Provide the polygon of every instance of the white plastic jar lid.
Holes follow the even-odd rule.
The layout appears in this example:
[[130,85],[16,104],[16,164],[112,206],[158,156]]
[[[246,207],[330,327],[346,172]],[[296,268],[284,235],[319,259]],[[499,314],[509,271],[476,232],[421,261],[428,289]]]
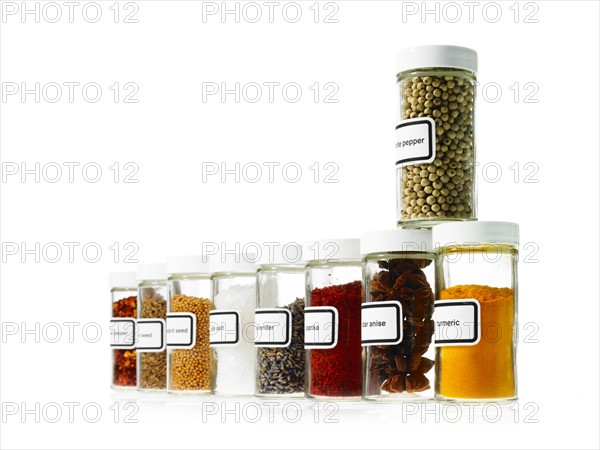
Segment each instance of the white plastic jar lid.
[[490,244],[500,244],[517,245],[519,242],[519,227],[518,223],[494,221],[471,221],[467,222],[456,222],[437,225],[433,227],[433,241],[436,246],[459,245]]
[[137,277],[138,281],[151,280],[166,280],[166,268],[165,264],[159,263],[153,263],[149,264],[138,264],[137,271]]
[[372,253],[381,253],[402,251],[405,252],[424,251],[428,252],[432,251],[432,235],[430,230],[414,229],[392,229],[390,230],[385,230],[369,232],[364,234],[361,239],[361,254],[364,255]]
[[442,67],[464,69],[477,73],[478,67],[478,59],[476,51],[466,47],[447,45],[426,45],[402,49],[396,53],[396,71],[399,73],[409,70],[423,68],[427,68]]
[[117,288],[135,288],[137,285],[137,277],[135,271],[124,271],[120,272],[113,272],[109,273],[109,283],[110,289]]
[[303,248],[303,254],[306,261],[318,261],[345,260],[360,259],[360,239],[353,238],[345,239],[331,239],[313,240],[305,242]]
[[256,272],[257,255],[252,252],[245,252],[240,253],[220,253],[212,256],[210,260],[210,268],[213,273],[227,272],[236,273],[252,273]]
[[209,263],[208,258],[201,255],[187,255],[185,256],[171,256],[167,258],[166,270],[167,274],[176,274],[181,273],[185,274],[198,273],[209,273]]

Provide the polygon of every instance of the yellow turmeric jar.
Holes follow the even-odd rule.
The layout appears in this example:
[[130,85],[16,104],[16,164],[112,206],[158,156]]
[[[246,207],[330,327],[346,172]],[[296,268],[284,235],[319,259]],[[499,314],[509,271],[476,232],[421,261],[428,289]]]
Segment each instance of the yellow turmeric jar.
[[434,241],[440,246],[437,259],[436,297],[434,317],[436,354],[435,364],[436,376],[435,394],[437,399],[464,400],[513,400],[517,398],[515,325],[516,321],[518,224],[502,222],[466,222],[440,225],[434,228]]

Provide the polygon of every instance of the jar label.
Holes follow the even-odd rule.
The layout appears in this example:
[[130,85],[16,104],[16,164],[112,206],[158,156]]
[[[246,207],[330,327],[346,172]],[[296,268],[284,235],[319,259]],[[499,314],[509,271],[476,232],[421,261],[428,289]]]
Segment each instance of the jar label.
[[131,318],[118,318],[110,320],[110,346],[114,348],[123,349],[131,349],[135,348],[136,319]]
[[395,345],[400,343],[403,338],[403,324],[402,305],[398,300],[367,303],[361,305],[362,330],[361,339],[362,346],[379,345]]
[[136,350],[143,352],[160,352],[164,350],[166,346],[165,330],[166,326],[165,320],[161,319],[137,319],[136,344]]
[[321,306],[317,307],[305,307],[304,323],[305,349],[328,349],[333,348],[337,345],[339,321],[338,311],[335,307],[327,306]]
[[229,311],[222,310],[218,311],[210,311],[210,345],[215,346],[236,345],[239,341],[239,314],[235,311]]
[[410,165],[418,163],[428,163],[433,161],[436,156],[436,128],[434,120],[429,117],[421,117],[402,121],[396,128],[396,142],[395,146],[396,152],[396,166]]
[[481,329],[480,305],[477,299],[461,299],[457,300],[440,300],[435,302],[435,308],[433,318],[435,323],[434,346],[464,346],[475,345],[480,341]]
[[292,316],[290,310],[279,308],[270,309],[264,308],[255,309],[255,346],[260,347],[287,347],[291,344],[292,324]]
[[167,346],[172,348],[185,349],[190,349],[194,347],[196,343],[196,325],[197,319],[195,314],[191,313],[170,313],[167,315],[166,326]]

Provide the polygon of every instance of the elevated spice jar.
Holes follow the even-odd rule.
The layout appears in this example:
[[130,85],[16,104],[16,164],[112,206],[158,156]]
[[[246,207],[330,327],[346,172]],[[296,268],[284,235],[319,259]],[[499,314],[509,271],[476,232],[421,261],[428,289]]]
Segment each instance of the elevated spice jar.
[[261,397],[303,397],[305,390],[304,310],[305,299],[304,266],[302,259],[302,247],[298,244],[294,243],[270,250],[276,251],[261,261],[257,271],[257,308],[255,312],[255,344],[257,351],[255,395]]
[[137,326],[136,340],[138,389],[142,391],[159,392],[166,390],[167,368],[166,339],[165,331],[167,306],[167,285],[165,264],[139,264],[137,272],[138,283]]
[[213,308],[212,287],[208,261],[202,256],[177,256],[167,258],[168,288],[169,295],[167,313],[167,391],[172,394],[210,394],[213,388],[214,366],[214,356],[210,344],[210,312]]
[[477,205],[475,177],[475,93],[477,66],[477,52],[464,47],[441,45],[431,45],[405,49],[397,53],[397,81],[400,95],[399,122],[396,128],[397,216],[398,226],[422,228],[449,221],[477,219]]
[[305,274],[306,284],[306,303],[304,323],[304,335],[306,354],[306,395],[313,398],[348,399],[360,399],[362,392],[361,306],[362,292],[362,271],[359,239],[330,239],[306,242],[303,252],[306,262]]
[[255,380],[254,373],[256,357],[254,346],[254,312],[256,304],[256,255],[249,253],[226,253],[215,256],[210,262],[212,273],[212,287],[215,309],[211,311],[210,334],[211,345],[215,351],[216,371],[214,393],[218,395],[249,396],[253,395],[255,390]]
[[111,303],[111,312],[110,335],[112,379],[111,386],[115,389],[135,389],[137,384],[135,337],[135,321],[137,313],[137,285],[136,272],[111,272],[109,276],[109,280]]
[[386,401],[403,401],[428,400],[433,398],[433,379],[434,351],[432,338],[434,331],[433,313],[434,309],[434,294],[433,289],[435,266],[430,231],[398,229],[366,233],[361,240],[361,252],[363,256],[363,278],[364,294],[362,308],[362,329],[361,340],[364,347],[363,370],[363,398],[367,400]]
[[517,399],[516,358],[516,343],[515,328],[517,320],[517,271],[519,228],[517,224],[506,222],[471,222],[438,225],[433,230],[434,241],[439,247],[436,264],[437,268],[435,314],[436,375],[435,394],[437,399],[468,401],[508,401]]

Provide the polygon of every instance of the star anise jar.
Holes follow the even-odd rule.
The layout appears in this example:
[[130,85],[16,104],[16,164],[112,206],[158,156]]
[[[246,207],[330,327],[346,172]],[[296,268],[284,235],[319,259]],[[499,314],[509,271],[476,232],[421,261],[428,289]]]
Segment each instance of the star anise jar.
[[361,253],[363,257],[363,278],[362,329],[361,338],[364,349],[363,368],[363,398],[367,400],[408,400],[429,399],[433,397],[434,351],[433,343],[434,323],[432,317],[434,310],[435,255],[432,248],[431,234],[430,230],[416,230],[399,229],[366,233],[361,240]]

